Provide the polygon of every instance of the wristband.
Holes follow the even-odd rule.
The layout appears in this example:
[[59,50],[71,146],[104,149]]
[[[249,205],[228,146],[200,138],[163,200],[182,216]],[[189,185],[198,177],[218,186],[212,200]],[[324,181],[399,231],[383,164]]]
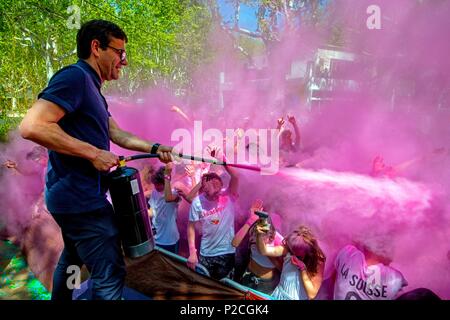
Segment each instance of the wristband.
[[157,143],[153,144],[153,145],[150,152],[152,154],[156,154],[156,153],[158,149],[161,144]]
[[164,177],[164,179],[170,181],[171,179],[171,175],[167,174],[165,174]]

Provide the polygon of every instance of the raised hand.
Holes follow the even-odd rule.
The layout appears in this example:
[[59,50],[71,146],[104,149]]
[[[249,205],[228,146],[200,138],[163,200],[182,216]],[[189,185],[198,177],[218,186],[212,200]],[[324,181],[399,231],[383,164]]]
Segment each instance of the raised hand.
[[211,144],[211,145],[208,146],[206,150],[213,158],[218,158],[219,156],[220,151],[221,151],[220,147],[219,147],[216,145]]
[[292,116],[288,115],[287,118],[290,123],[294,125],[295,123],[296,125],[296,120],[294,116]]
[[254,214],[256,210],[257,211],[262,211],[263,209],[263,201],[260,199],[256,199],[252,204],[251,208],[250,209],[251,213]]
[[174,106],[171,107],[170,111],[175,112],[176,112],[180,113],[181,111],[182,110],[178,107],[174,105]]
[[246,223],[249,227],[253,225],[259,218],[255,213],[255,211],[262,211],[263,209],[263,201],[260,199],[256,199],[253,203],[250,209],[250,214],[246,222]]
[[187,176],[192,177],[195,175],[195,166],[192,162],[192,164],[186,165],[185,168],[185,172]]
[[282,117],[278,119],[277,122],[277,128],[280,129],[281,129],[281,128],[285,123],[285,121]]

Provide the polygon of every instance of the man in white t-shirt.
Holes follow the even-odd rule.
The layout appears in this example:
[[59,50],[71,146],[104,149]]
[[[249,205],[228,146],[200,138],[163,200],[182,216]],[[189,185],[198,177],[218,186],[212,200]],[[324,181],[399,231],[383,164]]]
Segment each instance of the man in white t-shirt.
[[155,232],[155,243],[160,247],[173,253],[178,254],[179,244],[179,239],[180,237],[176,221],[178,213],[178,209],[181,197],[188,193],[188,190],[184,190],[185,187],[181,184],[176,185],[176,187],[172,188],[171,183],[172,163],[169,163],[161,167],[152,175],[151,180],[155,187],[150,196],[148,203],[150,207],[150,214],[152,218],[152,222]]
[[[201,181],[197,187],[200,188],[200,193],[192,202],[189,215],[188,234],[189,251],[188,266],[193,269],[198,262],[205,266],[213,278],[220,279],[228,276],[234,267],[235,259],[235,249],[231,243],[234,236],[235,202],[237,198],[238,182],[236,171],[225,165],[226,170],[231,177],[228,189],[222,192],[223,184],[221,177],[215,173],[208,173],[203,175]],[[200,259],[198,258],[195,243],[195,224],[201,223],[202,236],[200,246]]]
[[354,245],[348,245],[339,251],[335,260],[335,271],[334,300],[393,300],[398,296],[403,287],[407,286],[407,282],[401,272],[389,266],[391,261],[390,257],[381,252],[374,252],[374,250],[364,246],[362,250],[357,249]]

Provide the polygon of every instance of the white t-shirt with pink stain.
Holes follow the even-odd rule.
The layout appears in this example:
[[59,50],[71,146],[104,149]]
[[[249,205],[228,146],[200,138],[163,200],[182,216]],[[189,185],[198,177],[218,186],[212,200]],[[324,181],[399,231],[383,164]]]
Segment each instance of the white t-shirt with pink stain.
[[225,194],[220,195],[218,201],[209,201],[203,193],[193,199],[190,209],[189,216],[189,221],[194,222],[201,221],[201,226],[202,234],[200,246],[200,255],[209,257],[222,255],[226,254],[235,253],[235,249],[231,243],[234,236],[234,227],[235,209],[233,197]]

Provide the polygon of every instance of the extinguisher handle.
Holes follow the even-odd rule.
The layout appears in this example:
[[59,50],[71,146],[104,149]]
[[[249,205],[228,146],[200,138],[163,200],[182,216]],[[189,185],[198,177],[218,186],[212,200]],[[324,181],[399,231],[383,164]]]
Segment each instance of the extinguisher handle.
[[122,157],[124,161],[128,161],[140,159],[149,158],[158,158],[159,156],[158,154],[144,153],[145,154],[140,154],[126,157],[120,156],[119,157],[119,162],[121,157]]
[[124,156],[119,156],[119,163],[118,167],[122,167],[126,166],[126,160]]

